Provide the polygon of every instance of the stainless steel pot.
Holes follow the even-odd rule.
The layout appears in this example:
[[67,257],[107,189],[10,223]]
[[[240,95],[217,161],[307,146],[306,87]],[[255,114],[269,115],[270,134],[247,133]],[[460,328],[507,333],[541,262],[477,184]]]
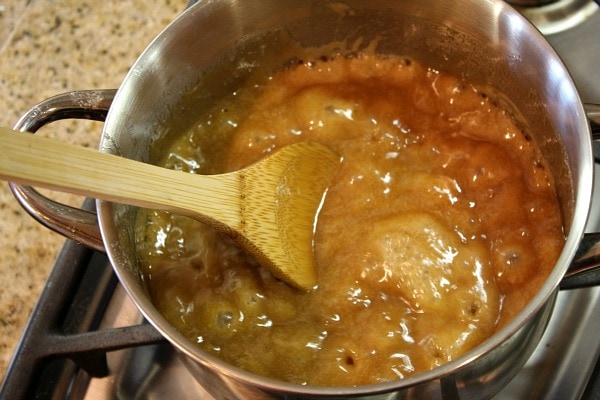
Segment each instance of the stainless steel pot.
[[[584,228],[591,200],[593,165],[591,134],[586,113],[566,68],[541,35],[520,15],[502,1],[490,0],[384,0],[360,1],[264,0],[259,2],[228,0],[205,0],[193,6],[171,24],[153,41],[131,69],[118,91],[94,91],[69,93],[48,100],[35,107],[16,124],[17,129],[33,131],[51,121],[64,118],[106,119],[100,145],[102,151],[150,163],[166,139],[186,128],[194,121],[197,110],[210,104],[221,95],[232,91],[255,64],[251,63],[265,53],[282,54],[287,42],[271,32],[282,29],[291,40],[306,46],[319,46],[335,41],[345,41],[360,47],[377,38],[377,51],[410,56],[437,69],[460,75],[475,83],[500,89],[508,107],[518,114],[539,143],[552,168],[555,176],[568,237],[563,252],[547,281],[523,311],[507,326],[469,353],[437,369],[397,382],[357,387],[329,388],[300,386],[252,375],[202,352],[172,327],[154,307],[144,287],[135,258],[133,232],[135,210],[130,207],[98,201],[96,214],[56,204],[28,187],[12,185],[17,198],[34,217],[53,229],[101,251],[106,251],[125,289],[146,318],[174,345],[193,374],[217,398],[408,398],[489,398],[506,384],[525,362],[539,341],[552,310],[557,291],[571,264],[581,271],[595,266],[595,237],[584,237]],[[589,117],[598,118],[598,111],[589,106]]]

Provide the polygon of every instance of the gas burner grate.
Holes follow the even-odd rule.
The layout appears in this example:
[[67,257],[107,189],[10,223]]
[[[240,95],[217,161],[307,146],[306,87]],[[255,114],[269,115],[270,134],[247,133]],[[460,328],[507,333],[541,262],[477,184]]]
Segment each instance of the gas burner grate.
[[74,381],[78,376],[101,377],[109,375],[106,352],[133,347],[167,342],[151,325],[143,323],[139,325],[106,329],[99,329],[100,323],[118,282],[106,256],[88,249],[77,243],[68,241],[61,252],[29,321],[10,366],[0,393],[0,399],[39,399],[72,398],[70,391],[75,387]]

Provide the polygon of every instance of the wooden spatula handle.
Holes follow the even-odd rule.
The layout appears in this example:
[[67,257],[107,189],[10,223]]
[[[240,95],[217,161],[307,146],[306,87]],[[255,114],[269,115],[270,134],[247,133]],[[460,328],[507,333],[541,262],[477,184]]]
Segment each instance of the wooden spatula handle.
[[239,205],[239,177],[236,173],[223,175],[201,176],[167,169],[82,147],[26,133],[17,132],[7,128],[0,128],[0,178],[5,180],[126,204],[142,207],[167,210],[187,215],[193,210],[204,215],[235,227],[237,223],[235,216]]

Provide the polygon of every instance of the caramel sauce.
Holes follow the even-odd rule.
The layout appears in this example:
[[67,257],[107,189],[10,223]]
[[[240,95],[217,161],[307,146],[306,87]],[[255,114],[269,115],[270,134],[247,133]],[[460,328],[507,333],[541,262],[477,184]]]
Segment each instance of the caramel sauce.
[[[196,127],[174,143],[162,165],[197,173],[237,170],[290,143],[309,140],[326,144],[343,156],[342,167],[329,190],[320,214],[315,237],[315,254],[319,270],[318,287],[306,294],[280,283],[226,239],[190,219],[155,211],[142,211],[138,227],[140,259],[157,308],[182,332],[204,350],[254,373],[300,384],[350,386],[397,380],[434,368],[460,356],[489,337],[524,307],[548,276],[565,242],[553,180],[535,143],[503,109],[469,83],[407,59],[366,55],[298,63],[277,73],[265,83],[242,89],[200,119]],[[221,143],[212,162],[201,139],[212,135]]]

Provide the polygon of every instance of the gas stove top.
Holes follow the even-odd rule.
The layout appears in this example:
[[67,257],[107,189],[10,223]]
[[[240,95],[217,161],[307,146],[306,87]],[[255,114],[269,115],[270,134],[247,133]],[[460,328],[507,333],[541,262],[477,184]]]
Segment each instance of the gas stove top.
[[[210,395],[199,385],[184,367],[173,348],[144,320],[118,283],[106,257],[68,241],[59,258],[25,332],[0,393],[0,399],[151,399],[211,399]],[[535,352],[513,381],[497,396],[497,400],[534,399],[600,399],[600,341],[597,334],[600,330],[600,287],[560,291],[548,328]],[[560,0],[543,6],[518,8],[522,13],[534,22],[561,56],[573,75],[583,100],[600,104],[600,43],[597,39],[600,28],[600,7],[590,0]],[[600,232],[600,168],[596,166],[594,201],[587,228],[587,232]],[[66,298],[64,292],[75,293]]]

